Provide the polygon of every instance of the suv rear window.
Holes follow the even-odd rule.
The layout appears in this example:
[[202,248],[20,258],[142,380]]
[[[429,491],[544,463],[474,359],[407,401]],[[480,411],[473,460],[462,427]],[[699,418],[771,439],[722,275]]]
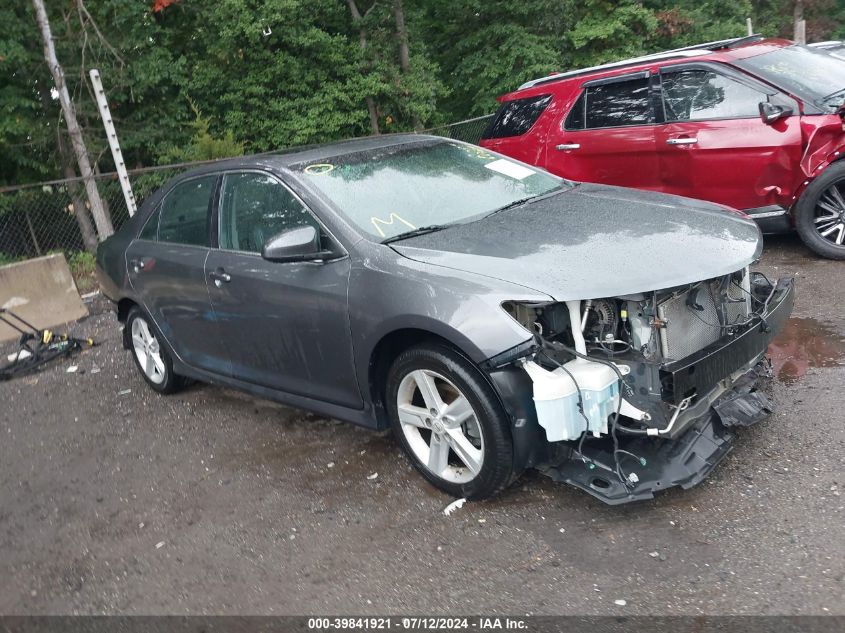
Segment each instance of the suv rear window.
[[634,78],[588,86],[576,102],[566,120],[565,129],[590,129],[647,124],[653,122],[652,111],[649,96],[648,78],[644,77]]
[[551,101],[552,95],[541,95],[539,96],[512,100],[502,104],[482,135],[483,139],[517,136],[524,134],[531,128]]

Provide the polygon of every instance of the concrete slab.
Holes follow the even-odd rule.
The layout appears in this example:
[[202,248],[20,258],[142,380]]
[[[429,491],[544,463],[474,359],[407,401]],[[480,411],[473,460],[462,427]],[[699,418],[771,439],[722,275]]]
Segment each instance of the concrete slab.
[[[40,329],[57,327],[87,315],[87,310],[81,300],[78,291],[63,254],[54,254],[0,267],[0,307],[10,310]],[[0,342],[17,339],[20,334],[0,321]]]

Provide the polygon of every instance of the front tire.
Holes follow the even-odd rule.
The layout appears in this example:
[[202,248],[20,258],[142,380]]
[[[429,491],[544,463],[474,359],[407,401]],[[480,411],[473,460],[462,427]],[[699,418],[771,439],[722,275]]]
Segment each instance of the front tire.
[[135,364],[144,379],[151,388],[160,394],[169,394],[178,391],[183,385],[183,378],[174,373],[172,360],[169,353],[152,321],[139,307],[134,306],[127,316],[125,327],[129,335],[130,347]]
[[478,499],[494,496],[511,482],[514,473],[513,452],[509,421],[493,389],[473,364],[451,349],[443,345],[429,344],[414,347],[400,354],[391,366],[386,386],[386,402],[393,432],[414,466],[430,483],[453,496]]
[[795,210],[795,220],[796,228],[802,240],[809,248],[822,257],[839,260],[845,259],[845,163],[834,163],[808,186],[797,203]]

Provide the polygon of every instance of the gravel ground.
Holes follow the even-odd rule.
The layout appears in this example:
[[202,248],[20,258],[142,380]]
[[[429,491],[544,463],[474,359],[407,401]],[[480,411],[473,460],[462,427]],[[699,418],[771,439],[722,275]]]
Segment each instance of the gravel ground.
[[428,485],[412,470],[391,438],[224,389],[198,384],[177,395],[163,398],[146,388],[120,343],[119,324],[100,302],[73,331],[95,337],[101,344],[74,359],[79,373],[65,373],[68,362],[0,386],[0,614],[283,614],[486,613],[537,614],[845,614],[845,487],[842,397],[845,320],[842,263],[814,259],[794,238],[769,239],[762,267],[767,273],[796,276],[799,294],[793,320],[775,348],[777,415],[741,433],[733,453],[702,485],[689,491],[669,491],[652,501],[614,508],[532,473],[492,502],[469,503],[447,518],[441,510],[452,500]]

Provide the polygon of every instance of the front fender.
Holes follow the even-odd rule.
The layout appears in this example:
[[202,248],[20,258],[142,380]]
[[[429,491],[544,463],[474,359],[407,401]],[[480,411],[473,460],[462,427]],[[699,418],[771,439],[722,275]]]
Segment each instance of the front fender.
[[373,352],[383,338],[396,331],[409,329],[431,333],[449,342],[477,365],[530,339],[532,335],[501,308],[503,301],[546,302],[552,299],[546,295],[513,284],[415,261],[380,245],[374,245],[367,257],[358,257],[353,260],[349,284],[349,314],[357,377],[362,393],[369,393],[370,363]]
[[800,163],[801,173],[804,179],[802,183],[796,187],[792,200],[793,204],[798,200],[810,182],[820,175],[832,164],[845,157],[845,125],[839,115],[825,115],[818,117],[813,117],[814,121],[812,126],[804,126],[805,148]]

